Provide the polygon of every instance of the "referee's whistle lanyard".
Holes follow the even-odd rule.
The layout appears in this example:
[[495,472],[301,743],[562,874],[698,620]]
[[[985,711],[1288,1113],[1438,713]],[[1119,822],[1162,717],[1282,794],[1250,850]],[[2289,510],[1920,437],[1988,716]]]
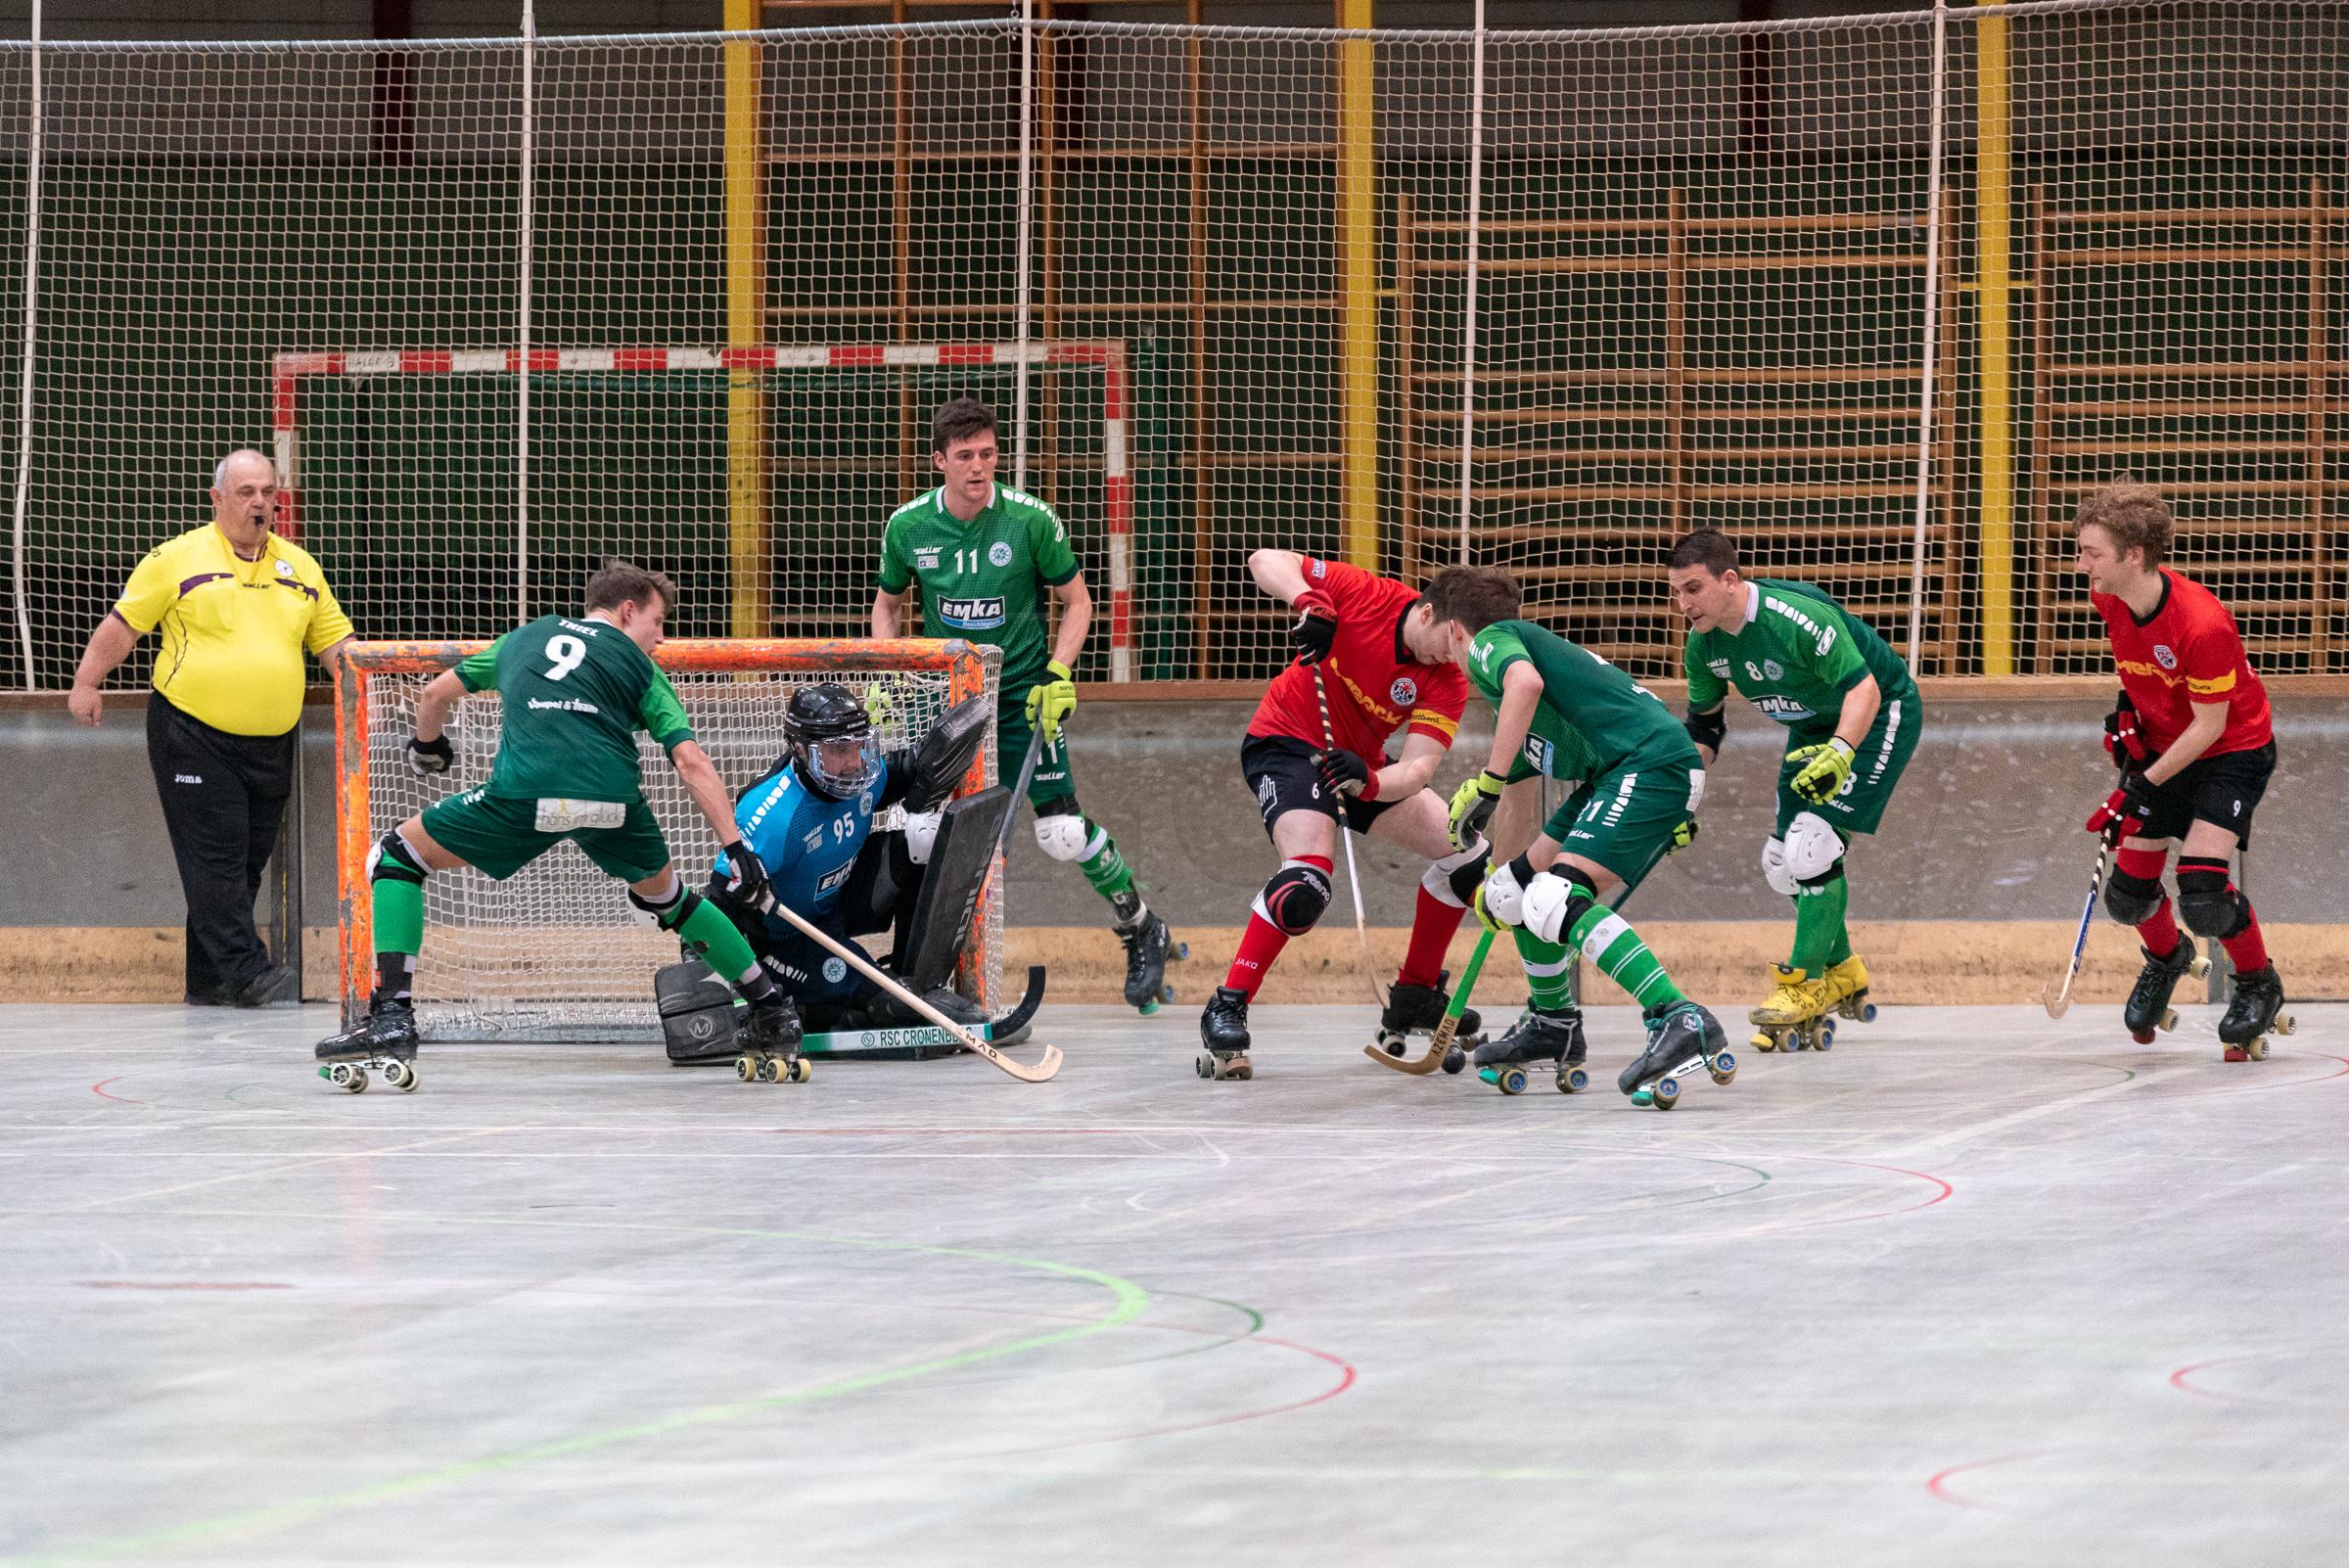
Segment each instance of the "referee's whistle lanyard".
[[[240,590],[261,586],[266,575],[271,554],[270,547],[274,532],[264,526],[257,555],[248,558],[215,520],[213,526],[229,549],[233,560],[232,575]],[[232,627],[238,618],[237,610],[242,601],[241,593],[233,600],[227,618]],[[250,576],[245,570],[247,566],[253,567]]]

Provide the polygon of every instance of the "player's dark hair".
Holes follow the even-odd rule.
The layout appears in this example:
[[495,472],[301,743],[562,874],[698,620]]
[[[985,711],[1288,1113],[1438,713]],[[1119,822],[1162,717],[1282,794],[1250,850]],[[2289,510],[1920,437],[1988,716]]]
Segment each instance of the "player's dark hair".
[[2093,524],[2105,530],[2120,553],[2142,548],[2146,569],[2158,568],[2169,556],[2176,527],[2174,516],[2157,489],[2124,474],[2088,493],[2081,502],[2074,521],[2075,536],[2080,529]]
[[951,445],[983,433],[992,433],[998,430],[996,418],[987,405],[973,397],[961,396],[947,401],[938,409],[933,421],[933,451],[942,454]]
[[676,604],[676,586],[667,574],[648,570],[623,560],[609,559],[588,580],[585,601],[585,612],[614,609],[623,603],[632,602],[648,609],[657,595],[665,612]]
[[1742,571],[1740,553],[1735,542],[1719,529],[1703,528],[1686,534],[1674,545],[1670,560],[1670,569],[1677,571],[1701,566],[1718,577],[1733,570]]
[[1497,622],[1519,619],[1523,600],[1522,589],[1514,577],[1502,570],[1492,568],[1454,566],[1443,569],[1428,584],[1421,598],[1430,606],[1436,623],[1457,622],[1473,634]]

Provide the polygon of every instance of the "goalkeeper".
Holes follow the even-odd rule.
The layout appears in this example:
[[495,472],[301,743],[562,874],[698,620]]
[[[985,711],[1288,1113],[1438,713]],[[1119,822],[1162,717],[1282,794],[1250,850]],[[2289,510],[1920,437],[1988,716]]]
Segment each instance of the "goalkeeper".
[[[322,1062],[414,1057],[419,1039],[411,996],[424,925],[424,882],[430,873],[469,865],[502,882],[568,838],[599,868],[625,881],[633,909],[705,955],[751,1005],[744,1029],[753,1049],[793,1059],[801,1034],[795,1016],[731,920],[683,885],[673,866],[659,824],[643,799],[635,733],[642,729],[666,750],[686,790],[722,844],[740,844],[725,785],[694,736],[672,685],[651,660],[676,590],[668,576],[614,560],[590,576],[582,617],[549,615],[525,624],[430,681],[421,695],[407,757],[420,774],[445,773],[455,758],[444,725],[463,694],[495,690],[501,702],[502,738],[487,784],[441,800],[385,834],[368,858],[377,974],[369,1014],[357,1027],[319,1042],[315,1054]],[[729,896],[751,905],[766,896],[758,858],[735,855]]]
[[1845,853],[1854,834],[1872,834],[1917,742],[1922,723],[1918,692],[1905,664],[1873,631],[1820,589],[1800,583],[1746,577],[1733,540],[1710,528],[1680,539],[1671,557],[1668,580],[1689,629],[1684,659],[1688,687],[1687,728],[1709,767],[1727,736],[1723,706],[1731,687],[1790,732],[1778,781],[1775,834],[1763,846],[1762,868],[1772,888],[1794,900],[1796,922],[1788,962],[1773,966],[1776,988],[1751,1014],[1757,1047],[1768,1050],[1833,1010],[1864,1017],[1869,978],[1848,936]]
[[[965,396],[945,402],[934,416],[934,463],[944,483],[898,508],[886,525],[870,629],[877,638],[900,636],[907,595],[920,584],[925,636],[960,637],[1002,649],[1001,705],[997,720],[998,779],[1016,778],[1033,734],[1041,731],[1041,748],[1029,790],[1037,844],[1050,858],[1077,864],[1090,885],[1110,904],[1114,929],[1128,953],[1124,999],[1146,1014],[1159,1006],[1172,938],[1166,923],[1145,904],[1134,875],[1107,831],[1079,807],[1063,727],[1077,701],[1072,672],[1090,620],[1091,600],[1063,525],[1045,502],[997,483],[998,445],[995,417],[984,404]],[[1047,585],[1062,607],[1060,625],[1048,649],[1038,585]]]

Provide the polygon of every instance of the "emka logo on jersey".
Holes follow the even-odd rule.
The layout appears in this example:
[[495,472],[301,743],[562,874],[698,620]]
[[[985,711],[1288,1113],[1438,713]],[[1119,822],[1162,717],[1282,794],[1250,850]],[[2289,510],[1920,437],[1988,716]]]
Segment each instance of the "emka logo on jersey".
[[1814,711],[1794,699],[1773,694],[1767,694],[1754,699],[1754,706],[1770,718],[1786,724],[1815,715]]
[[1002,626],[1006,622],[1005,601],[1001,596],[988,597],[946,597],[939,600],[939,616],[943,623],[966,629],[987,629]]
[[2167,644],[2155,644],[2152,651],[2156,660],[2164,669],[2175,669],[2178,666],[2178,657]]
[[1012,560],[1012,549],[1008,542],[1003,540],[996,540],[989,547],[988,558],[990,564],[1000,569],[1008,567]]
[[1551,747],[1549,742],[1541,736],[1529,734],[1524,745],[1523,754],[1527,761],[1540,772],[1545,776],[1549,775],[1550,769]]
[[1408,707],[1416,702],[1419,692],[1414,679],[1407,675],[1399,675],[1390,687],[1390,699],[1398,707]]

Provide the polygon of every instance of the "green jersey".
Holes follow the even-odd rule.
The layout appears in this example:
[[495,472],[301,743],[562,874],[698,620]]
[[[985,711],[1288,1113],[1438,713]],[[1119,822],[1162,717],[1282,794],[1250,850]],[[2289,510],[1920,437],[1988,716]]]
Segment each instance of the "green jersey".
[[496,689],[501,699],[501,738],[486,795],[514,799],[564,799],[642,805],[640,766],[635,732],[643,729],[667,752],[694,737],[673,686],[646,653],[611,622],[549,615],[517,628],[457,666],[456,674],[469,692]]
[[1873,675],[1884,703],[1917,695],[1906,665],[1873,630],[1819,589],[1800,583],[1756,579],[1748,584],[1745,623],[1735,634],[1718,630],[1691,633],[1684,654],[1690,713],[1702,713],[1720,705],[1732,685],[1755,707],[1807,741],[1823,739],[1834,733],[1845,695],[1865,676]]
[[1678,765],[1695,768],[1702,764],[1684,729],[1655,696],[1599,656],[1528,621],[1507,621],[1489,625],[1472,640],[1468,673],[1478,692],[1498,711],[1505,670],[1518,662],[1530,663],[1543,679],[1544,693],[1535,712],[1525,750],[1526,761],[1550,778],[1595,781],[1629,767]]
[[1064,527],[1047,503],[998,483],[992,502],[967,525],[947,511],[942,485],[898,508],[885,528],[878,585],[885,593],[901,594],[917,579],[922,589],[925,636],[963,638],[1002,650],[1000,692],[1003,704],[1023,703],[1029,688],[1043,679],[1049,652],[1037,587],[1039,581],[1057,587],[1075,578],[1079,569]]

